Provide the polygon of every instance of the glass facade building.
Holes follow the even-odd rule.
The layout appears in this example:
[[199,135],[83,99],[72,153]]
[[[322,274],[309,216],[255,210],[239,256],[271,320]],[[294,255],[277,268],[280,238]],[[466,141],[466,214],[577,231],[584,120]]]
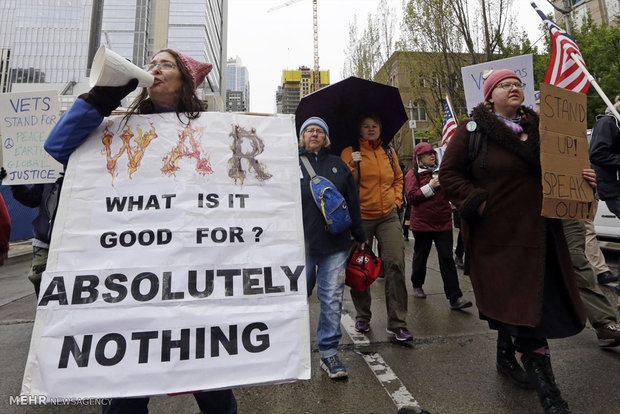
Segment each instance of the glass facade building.
[[0,5],[0,92],[10,92],[14,83],[51,83],[62,84],[71,85],[85,77],[90,19],[91,0],[74,1],[64,0],[50,0],[43,2],[36,0],[3,0]]
[[177,49],[193,57],[198,60],[212,63],[213,67],[201,89],[206,95],[211,93],[221,96],[223,102],[225,79],[224,65],[226,61],[226,37],[228,0],[169,0],[168,41],[168,48]]
[[[228,59],[226,69],[226,81],[227,99],[226,103],[227,111],[249,111],[250,96],[249,73],[247,67],[243,66],[241,59],[237,57],[234,59]],[[241,94],[229,94],[228,92],[238,92]]]
[[117,53],[130,60],[138,66],[142,67],[150,60],[149,37],[149,31],[153,29],[150,23],[155,0],[105,0],[102,16],[101,25],[100,44],[105,44]]
[[[222,87],[225,83],[226,29],[227,10],[228,0],[3,0],[0,3],[0,92],[17,91],[16,84],[47,83],[46,89],[55,88],[63,95],[74,95],[73,86],[82,83],[82,93],[89,70],[89,62],[100,44],[105,44],[113,50],[139,66],[144,66],[152,57],[155,48],[166,47],[177,49],[199,60],[213,63],[213,69],[199,91],[199,97],[218,96],[221,103],[214,108],[223,110]],[[165,17],[156,20],[156,12]],[[157,32],[163,34],[157,43]]]

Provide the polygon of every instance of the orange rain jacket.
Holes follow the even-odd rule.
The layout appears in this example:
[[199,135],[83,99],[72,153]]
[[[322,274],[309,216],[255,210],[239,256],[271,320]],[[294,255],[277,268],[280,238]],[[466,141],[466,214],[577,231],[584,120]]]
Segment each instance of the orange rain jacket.
[[354,149],[350,146],[342,151],[341,158],[351,168],[356,182],[359,186],[359,195],[362,219],[367,220],[373,220],[385,217],[396,207],[400,207],[403,202],[403,175],[399,165],[398,158],[394,150],[390,146],[393,156],[393,168],[379,140],[373,142],[360,138],[359,140],[362,159],[360,163],[361,181],[359,180],[357,167],[350,157]]

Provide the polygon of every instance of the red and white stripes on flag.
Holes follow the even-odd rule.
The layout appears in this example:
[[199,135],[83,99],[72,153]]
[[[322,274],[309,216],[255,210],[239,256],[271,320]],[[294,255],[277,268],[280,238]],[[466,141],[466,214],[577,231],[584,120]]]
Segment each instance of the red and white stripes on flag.
[[449,104],[447,95],[444,104],[444,116],[442,132],[442,137],[441,146],[446,145],[454,134],[457,126],[456,120],[452,111]]
[[586,74],[578,66],[573,59],[579,59],[585,68],[585,63],[577,45],[574,39],[541,11],[534,2],[531,2],[532,7],[534,8],[550,31],[552,43],[552,50],[549,65],[545,77],[544,82],[569,90],[585,94],[588,91],[590,84]]

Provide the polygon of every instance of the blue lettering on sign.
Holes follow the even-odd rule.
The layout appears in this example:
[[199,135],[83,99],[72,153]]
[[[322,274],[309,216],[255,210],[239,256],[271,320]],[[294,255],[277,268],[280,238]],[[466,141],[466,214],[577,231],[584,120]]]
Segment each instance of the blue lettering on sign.
[[49,111],[51,107],[50,102],[50,97],[34,97],[26,98],[10,99],[11,106],[16,113],[42,110],[43,111]]
[[11,181],[18,180],[28,180],[47,179],[54,180],[56,179],[55,174],[56,171],[52,169],[46,170],[35,170],[13,171],[9,172],[9,177]]
[[470,75],[472,78],[478,89],[479,90],[481,89],[482,81],[482,75],[481,71],[478,75],[478,78],[476,79],[473,74]]
[[5,117],[4,120],[6,127],[21,127],[34,126],[39,124],[39,118],[34,115],[27,115],[29,116],[15,117]]

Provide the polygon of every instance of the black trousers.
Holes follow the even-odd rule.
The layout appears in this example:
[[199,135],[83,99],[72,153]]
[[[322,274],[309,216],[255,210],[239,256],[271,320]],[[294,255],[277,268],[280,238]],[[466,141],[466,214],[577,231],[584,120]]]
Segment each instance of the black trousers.
[[426,275],[427,260],[430,253],[431,247],[434,241],[438,256],[440,271],[444,286],[444,291],[447,298],[451,300],[463,296],[459,287],[457,271],[452,254],[453,238],[452,230],[448,231],[434,232],[427,232],[413,231],[415,240],[414,249],[411,280],[414,288],[419,288],[423,286]]
[[[194,393],[193,395],[202,413],[207,414],[237,414],[237,405],[236,400],[231,389],[224,389],[226,390],[208,391]],[[115,398],[110,400],[110,402],[102,407],[102,414],[148,414],[148,409],[149,397],[142,397],[140,398]]]
[[465,258],[463,257],[465,252],[463,239],[462,236],[460,228],[457,237],[457,243],[455,251],[455,255],[461,259]]

